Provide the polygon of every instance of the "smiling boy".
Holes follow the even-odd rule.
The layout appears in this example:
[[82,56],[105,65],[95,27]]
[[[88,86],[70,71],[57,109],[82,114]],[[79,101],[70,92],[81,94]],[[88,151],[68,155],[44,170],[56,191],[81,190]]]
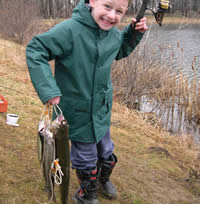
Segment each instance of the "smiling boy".
[[[122,31],[116,28],[122,17],[127,11],[130,0],[81,0],[74,10],[71,18],[58,24],[47,32],[34,37],[28,45],[26,50],[27,56],[27,62],[32,82],[42,102],[42,103],[59,104],[62,111],[69,124],[69,137],[71,140],[71,153],[70,157],[73,169],[76,169],[76,173],[80,183],[80,186],[73,198],[74,202],[78,204],[98,204],[97,193],[97,186],[99,185],[102,193],[109,198],[113,199],[117,197],[117,192],[110,180],[110,176],[114,167],[117,162],[117,157],[113,152],[114,148],[114,144],[110,136],[110,125],[113,91],[111,77],[111,65],[114,60],[118,60],[129,55],[134,49],[142,38],[144,31],[148,29],[146,25],[146,19],[144,18],[134,26],[135,19]],[[55,76],[53,76],[49,65],[49,60],[55,60]],[[132,42],[133,34],[133,28],[137,30],[135,42]]]
[[120,21],[122,16],[124,15],[127,9],[127,3],[129,2],[123,0],[119,0],[115,2],[114,2],[111,0],[104,1],[94,0],[90,0],[90,4],[92,8],[91,14],[93,18],[98,25],[102,30],[108,30],[119,24]]

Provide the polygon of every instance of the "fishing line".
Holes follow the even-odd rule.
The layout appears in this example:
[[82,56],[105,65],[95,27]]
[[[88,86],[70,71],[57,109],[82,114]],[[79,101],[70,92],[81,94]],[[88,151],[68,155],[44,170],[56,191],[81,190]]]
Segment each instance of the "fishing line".
[[54,161],[55,171],[54,176],[54,180],[55,184],[59,185],[62,184],[62,176],[64,176],[63,172],[62,171],[61,166],[59,164],[59,159],[57,159]]
[[[1,85],[2,83],[0,84],[0,87],[8,89],[9,90],[19,93],[23,95],[27,95],[27,94],[25,94],[22,92],[15,89],[6,86]],[[35,98],[32,96],[31,95],[28,95],[28,96],[30,96],[31,98]],[[1,81],[2,82],[2,81]]]
[[[49,203],[53,200],[54,194],[54,188],[52,178],[52,166],[49,171],[49,177],[51,188],[51,197],[48,203]],[[54,155],[53,162],[55,159],[55,140],[54,138],[54,142],[53,155]]]
[[[60,185],[62,182],[62,176],[64,176],[63,172],[62,171],[61,166],[59,164],[59,159],[56,159],[55,156],[56,156],[54,153],[54,164],[53,162],[55,170],[54,175],[54,180],[55,184]],[[53,105],[53,108],[58,119],[59,115],[56,109],[58,109],[60,113],[60,115],[64,116],[63,115],[61,108],[60,108],[57,104]],[[55,145],[55,141],[54,143],[54,152],[56,148]]]
[[57,117],[59,116],[58,112],[57,112],[56,108],[59,110],[61,115],[63,115],[63,114],[61,109],[56,103],[53,107]]

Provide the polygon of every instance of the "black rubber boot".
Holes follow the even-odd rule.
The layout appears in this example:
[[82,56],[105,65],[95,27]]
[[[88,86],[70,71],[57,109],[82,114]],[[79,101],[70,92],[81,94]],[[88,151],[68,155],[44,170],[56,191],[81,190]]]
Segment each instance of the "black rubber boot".
[[117,192],[115,188],[109,179],[110,179],[110,176],[114,167],[117,162],[117,158],[113,153],[109,158],[108,160],[101,160],[99,164],[99,168],[101,169],[99,183],[100,181],[100,187],[101,191],[107,198],[112,199],[116,199],[117,197]]
[[80,187],[75,194],[72,199],[77,204],[99,204],[99,202],[97,198],[97,194],[98,172],[96,168],[93,170],[76,170],[76,173],[80,183]]

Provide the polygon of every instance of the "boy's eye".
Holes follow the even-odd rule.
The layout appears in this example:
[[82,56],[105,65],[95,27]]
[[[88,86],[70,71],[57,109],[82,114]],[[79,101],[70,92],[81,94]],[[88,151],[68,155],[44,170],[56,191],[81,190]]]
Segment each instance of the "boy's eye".
[[118,15],[122,15],[124,13],[120,10],[118,10],[116,12]]
[[106,9],[110,9],[111,7],[112,6],[105,4],[107,5],[104,5]]

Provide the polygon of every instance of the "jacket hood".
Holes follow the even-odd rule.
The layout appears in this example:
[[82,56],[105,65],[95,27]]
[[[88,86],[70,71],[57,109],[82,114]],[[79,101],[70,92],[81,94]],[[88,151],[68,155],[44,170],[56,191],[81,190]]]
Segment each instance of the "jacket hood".
[[72,18],[90,27],[96,28],[100,28],[98,26],[91,15],[90,11],[86,4],[87,0],[81,0],[78,5],[74,8],[72,15]]

